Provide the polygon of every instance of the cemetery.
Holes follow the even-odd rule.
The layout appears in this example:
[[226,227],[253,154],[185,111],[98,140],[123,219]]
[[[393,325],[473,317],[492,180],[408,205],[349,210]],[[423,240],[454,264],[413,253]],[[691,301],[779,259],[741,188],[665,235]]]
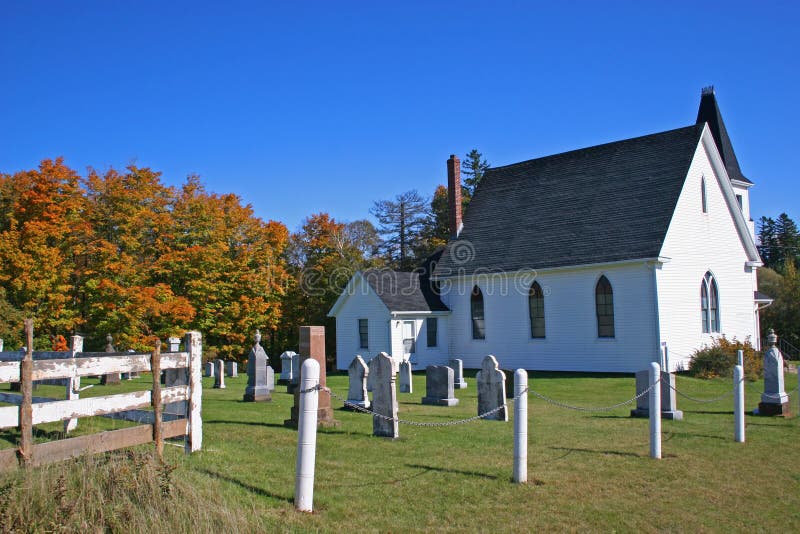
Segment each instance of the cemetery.
[[[174,501],[159,512],[131,519],[139,528],[166,530],[160,521],[243,530],[364,530],[470,530],[489,528],[501,531],[574,528],[652,530],[786,529],[800,525],[797,456],[798,422],[797,375],[783,373],[779,353],[767,353],[765,379],[749,383],[732,377],[708,380],[657,372],[638,376],[580,373],[504,372],[500,355],[485,357],[480,370],[462,370],[459,362],[412,371],[381,354],[367,362],[357,356],[347,373],[321,373],[313,388],[298,378],[304,362],[319,368],[317,359],[301,355],[319,353],[321,331],[310,329],[302,335],[299,354],[266,355],[257,332],[243,372],[237,373],[235,362],[216,361],[202,379],[202,449],[185,455],[182,438],[168,440],[164,454],[174,492],[216,504],[183,509]],[[134,391],[156,383],[147,371],[138,376],[106,386],[102,377],[82,379],[81,399]],[[37,480],[45,493],[48,479],[77,466],[68,462],[32,470],[5,473],[6,488]],[[82,436],[129,427],[133,422],[94,416],[83,419],[69,436]],[[298,459],[303,424],[303,404],[312,395],[315,402],[303,433],[313,429],[316,457],[302,462]],[[59,422],[36,425],[35,442],[54,437],[64,429]],[[660,404],[658,455],[653,455],[651,403]],[[36,396],[64,398],[63,386],[39,384]],[[302,482],[314,492],[299,501],[301,462],[313,472]],[[290,365],[284,384],[275,385],[275,361]],[[3,434],[0,452],[16,447],[15,434]],[[758,488],[779,487],[780,498]],[[152,444],[137,446],[143,455],[152,450]],[[745,424],[741,430],[734,425],[739,413]],[[3,399],[8,402],[11,395],[3,385]],[[76,463],[97,461],[83,456]],[[739,401],[746,411],[734,409]]]

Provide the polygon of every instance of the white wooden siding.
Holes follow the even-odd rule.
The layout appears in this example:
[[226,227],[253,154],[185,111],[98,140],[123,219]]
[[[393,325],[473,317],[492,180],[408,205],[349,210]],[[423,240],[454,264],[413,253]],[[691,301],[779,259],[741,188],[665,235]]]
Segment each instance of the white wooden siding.
[[[470,309],[470,295],[474,283],[473,279],[453,281],[444,298],[453,312],[449,319],[450,356],[463,359],[465,368],[479,368],[481,360],[488,354],[495,355],[502,368],[513,369],[615,372],[634,372],[645,368],[657,355],[654,283],[653,268],[643,262],[600,267],[551,270],[539,273],[536,279],[542,287],[545,297],[546,339],[530,339],[528,292],[532,280],[516,276],[477,281],[484,297],[486,340],[472,340]],[[611,283],[614,295],[615,337],[610,339],[598,338],[595,305],[595,287],[600,275],[605,275]]]
[[[672,366],[688,365],[688,358],[693,351],[711,342],[713,337],[724,334],[729,338],[745,339],[750,338],[755,344],[756,328],[753,299],[756,272],[744,266],[748,258],[734,224],[731,212],[723,196],[718,176],[715,174],[704,145],[700,143],[696,152],[663,245],[661,254],[671,259],[657,273],[661,341],[667,343]],[[712,271],[718,286],[720,334],[703,334],[702,329],[700,303],[700,285],[706,271]],[[706,181],[708,213],[701,213],[700,180],[704,176]],[[744,193],[743,202],[746,207],[749,203],[747,191],[736,187],[736,194]],[[749,219],[749,207],[744,217]]]
[[[336,363],[337,369],[346,370],[356,355],[361,355],[366,362],[380,352],[393,353],[389,343],[389,311],[377,295],[362,278],[356,277],[352,292],[344,302],[336,317]],[[359,335],[358,324],[358,319],[368,319],[368,348],[361,348]]]

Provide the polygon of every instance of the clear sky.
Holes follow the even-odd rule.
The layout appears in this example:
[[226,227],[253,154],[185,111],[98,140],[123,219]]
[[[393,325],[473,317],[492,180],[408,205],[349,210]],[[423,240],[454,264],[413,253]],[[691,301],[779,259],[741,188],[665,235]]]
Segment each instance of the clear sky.
[[3,1],[0,5],[0,173],[32,168],[43,158],[61,156],[83,175],[89,166],[102,170],[134,163],[162,171],[166,182],[177,186],[189,173],[198,173],[211,191],[237,193],[263,218],[283,221],[293,231],[308,214],[324,211],[343,221],[367,217],[373,202],[414,188],[430,196],[438,183],[446,183],[446,158],[477,148],[494,166],[693,124],[703,85],[713,85],[744,174],[754,182],[751,205],[754,218],[786,212],[800,223],[800,152],[797,148],[800,2],[552,2],[465,1],[175,2]]

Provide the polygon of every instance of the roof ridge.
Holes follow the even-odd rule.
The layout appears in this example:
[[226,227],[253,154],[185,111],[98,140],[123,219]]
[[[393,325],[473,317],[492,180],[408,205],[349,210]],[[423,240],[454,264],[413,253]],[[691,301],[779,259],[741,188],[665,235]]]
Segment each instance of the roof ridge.
[[487,170],[487,172],[499,170],[529,163],[572,154],[597,148],[607,147],[611,145],[620,144],[628,142],[637,141],[650,137],[654,137],[678,132],[684,130],[697,129],[701,129],[704,124],[693,124],[690,125],[659,132],[598,144],[539,157],[521,161],[501,166],[494,166]]

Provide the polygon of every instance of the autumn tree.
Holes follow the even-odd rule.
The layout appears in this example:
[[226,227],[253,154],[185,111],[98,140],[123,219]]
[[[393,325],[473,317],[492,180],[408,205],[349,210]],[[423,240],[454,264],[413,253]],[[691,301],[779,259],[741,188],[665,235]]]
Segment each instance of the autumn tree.
[[83,217],[85,202],[79,176],[59,158],[55,160],[43,160],[36,170],[18,172],[12,175],[0,175],[0,247],[0,281],[5,291],[5,300],[11,308],[35,319],[37,328],[37,346],[49,347],[49,336],[72,331],[83,323],[74,304],[76,290],[75,269],[75,258],[82,254],[83,244],[80,236],[87,233],[87,224]]
[[396,196],[393,200],[384,200],[376,201],[370,212],[379,222],[378,232],[382,237],[381,247],[386,258],[393,267],[402,270],[412,270],[421,258],[414,255],[414,250],[419,249],[421,244],[421,233],[425,225],[428,214],[427,202],[415,189]]

